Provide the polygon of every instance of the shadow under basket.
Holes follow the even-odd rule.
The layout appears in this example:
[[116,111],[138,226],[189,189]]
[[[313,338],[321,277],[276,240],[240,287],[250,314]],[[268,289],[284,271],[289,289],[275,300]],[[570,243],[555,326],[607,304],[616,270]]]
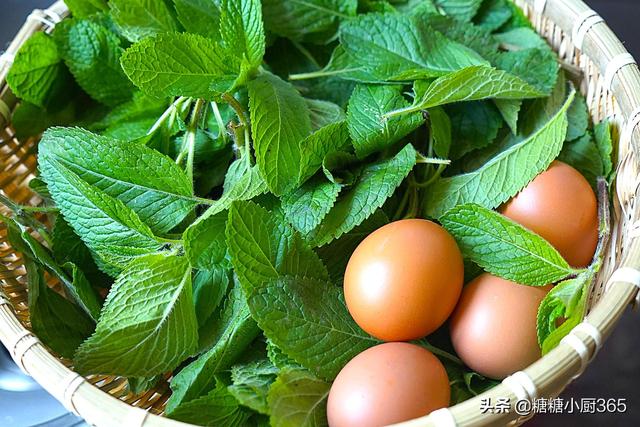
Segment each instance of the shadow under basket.
[[[593,123],[609,118],[614,128],[617,174],[613,193],[612,233],[603,266],[589,293],[587,317],[557,347],[529,367],[509,377],[493,389],[455,406],[437,411],[427,416],[399,424],[404,427],[433,426],[451,427],[460,426],[517,425],[527,420],[516,414],[514,407],[517,400],[555,397],[577,376],[581,374],[607,337],[629,303],[639,297],[640,275],[640,226],[637,202],[640,165],[640,73],[634,60],[599,15],[579,0],[515,0],[517,4],[541,34],[557,52],[563,64],[580,81],[580,90],[585,96]],[[30,331],[25,271],[21,256],[12,249],[6,239],[7,230],[0,224],[0,339],[19,366],[69,409],[95,426],[189,426],[161,416],[170,391],[165,381],[145,394],[135,396],[128,392],[125,378],[106,376],[90,376],[85,378],[74,372],[72,364],[50,352]],[[25,41],[37,31],[49,31],[69,13],[64,3],[60,0],[46,10],[37,10],[32,13],[0,60],[0,190],[17,203],[36,206],[40,201],[27,185],[36,170],[35,139],[17,140],[11,126],[11,117],[17,101],[6,84],[6,77],[14,55]],[[482,400],[510,399],[511,410],[504,413],[482,413]]]

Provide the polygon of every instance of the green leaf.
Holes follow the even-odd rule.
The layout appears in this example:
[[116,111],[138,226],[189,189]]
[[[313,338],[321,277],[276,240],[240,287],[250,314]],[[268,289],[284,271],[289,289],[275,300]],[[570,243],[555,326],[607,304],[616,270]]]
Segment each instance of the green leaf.
[[342,283],[347,264],[352,254],[361,241],[374,231],[387,224],[389,220],[382,210],[378,209],[361,224],[339,238],[326,245],[316,249],[317,253],[327,267],[332,283]]
[[258,166],[270,190],[277,196],[290,191],[298,185],[301,157],[300,143],[311,133],[311,124],[307,105],[302,97],[293,86],[274,75],[266,73],[248,83],[250,103],[251,127]]
[[547,169],[549,165],[559,154],[566,136],[567,122],[566,112],[573,99],[575,91],[573,89],[564,104],[547,123],[524,140],[500,153],[475,172],[440,179],[430,187],[426,200],[426,212],[428,216],[435,218],[442,216],[445,212],[459,204],[476,203],[490,209],[495,208],[517,193],[541,172]]
[[88,184],[57,160],[40,156],[40,170],[55,202],[66,220],[83,241],[102,260],[102,267],[107,269],[107,273],[114,275],[120,272],[131,260],[144,255],[159,251],[161,243],[153,234],[149,227],[142,222],[136,213],[119,200]]
[[357,157],[362,158],[390,146],[401,139],[420,126],[425,121],[419,112],[387,120],[382,117],[388,112],[407,107],[409,103],[402,97],[402,87],[385,85],[378,86],[366,85],[357,85],[350,99],[347,114],[347,122]]
[[313,131],[316,131],[326,126],[347,119],[344,110],[339,106],[331,102],[327,101],[312,99],[305,99],[310,113],[311,126]]
[[351,146],[346,119],[342,121],[327,125],[319,129],[307,137],[301,144],[301,162],[299,183],[303,183],[312,176],[320,169],[325,158],[330,153],[344,150]]
[[301,187],[282,197],[282,208],[288,220],[294,227],[298,231],[305,234],[317,227],[333,206],[341,189],[340,185],[326,180],[324,177],[318,176],[317,178],[313,178],[305,183]]
[[319,379],[305,370],[297,369],[286,369],[281,372],[269,392],[268,400],[271,411],[270,423],[275,427],[318,427],[327,426],[326,413],[326,402],[331,384]]
[[127,378],[127,387],[132,394],[137,395],[141,395],[149,391],[153,388],[157,386],[159,382],[163,379],[163,375],[158,375],[151,377],[131,377]]
[[187,260],[183,257],[152,254],[133,261],[117,279],[107,298],[95,332],[77,351],[74,360],[74,366],[77,371],[84,374],[95,373],[128,376],[151,376],[173,370],[195,351],[197,343],[197,324],[193,305],[191,285],[191,270]]
[[498,109],[503,119],[507,124],[511,130],[512,134],[516,135],[518,131],[518,117],[522,106],[523,100],[505,99],[494,99],[494,103]]
[[234,84],[240,67],[237,59],[232,57],[214,41],[196,34],[180,33],[166,33],[145,39],[127,49],[121,58],[122,68],[131,81],[149,95],[160,97],[183,96],[213,100],[215,96],[230,89]]
[[194,274],[193,281],[193,296],[199,328],[199,349],[208,349],[214,344],[210,341],[215,338],[217,330],[218,314],[217,310],[229,290],[230,285],[231,269],[220,265],[216,265],[204,270],[199,270]]
[[452,144],[450,156],[453,159],[458,159],[467,153],[477,149],[485,147],[493,142],[497,136],[499,131],[502,126],[502,120],[501,116],[495,107],[490,103],[486,101],[471,101],[473,102],[458,103],[447,106],[445,110],[451,121],[452,135],[452,140],[456,142]]
[[611,125],[608,119],[606,119],[595,125],[594,129],[595,141],[599,151],[603,164],[603,173],[606,178],[610,177],[614,170],[613,165],[613,144],[611,132]]
[[[29,315],[32,330],[44,344],[60,355],[66,358],[72,358],[75,351],[93,331],[95,325],[92,319],[77,306],[67,300],[47,286],[46,282],[41,270],[37,267],[34,261],[27,259],[25,265],[27,276]],[[0,267],[0,271],[6,270],[4,265]]]
[[85,18],[100,12],[103,12],[108,10],[107,0],[64,0],[64,2],[72,13],[74,17]]
[[238,427],[245,426],[248,419],[251,414],[240,406],[237,400],[230,392],[224,382],[217,378],[214,378],[215,386],[212,390],[203,396],[185,403],[167,413],[170,418],[193,424],[204,426],[213,426]]
[[322,246],[348,232],[371,216],[393,193],[412,169],[416,162],[416,151],[409,143],[394,158],[377,161],[364,166],[360,175],[355,183],[345,192],[341,196],[319,226],[308,236],[315,246]]
[[345,22],[341,27],[340,40],[347,53],[357,62],[365,65],[367,70],[382,79],[392,81],[396,80],[403,81],[438,76],[470,66],[486,64],[485,60],[472,50],[448,39],[440,33],[429,28],[427,24],[400,14],[367,14]]
[[247,69],[246,72],[252,72],[258,68],[262,62],[263,57],[265,53],[265,38],[262,20],[262,14],[261,5],[259,0],[222,0],[220,23],[220,32],[227,48],[240,58]]
[[523,99],[541,97],[543,93],[519,78],[501,70],[485,66],[475,66],[466,68],[437,79],[430,84],[424,93],[416,95],[416,99],[411,107],[397,110],[386,116],[400,115],[456,102],[481,100],[490,98],[501,99]]
[[193,196],[192,185],[184,171],[171,159],[144,145],[131,143],[100,136],[79,128],[52,128],[45,133],[39,146],[40,168],[49,168],[49,162],[59,163],[90,185],[121,201],[132,210],[156,233],[165,233],[180,223],[185,217],[199,203]]
[[192,266],[203,269],[210,268],[220,264],[227,265],[225,261],[227,250],[225,233],[228,213],[224,211],[217,214],[212,215],[188,228],[183,235],[184,246],[186,254],[190,261]]
[[131,42],[137,42],[147,37],[162,33],[178,31],[178,27],[170,10],[164,0],[110,0],[109,5],[111,9],[111,15],[124,36]]
[[281,36],[297,41],[307,41],[324,43],[333,37],[340,21],[355,16],[358,4],[357,0],[262,0],[265,25],[267,30]]
[[474,204],[463,204],[455,207],[440,217],[440,222],[456,240],[464,256],[492,274],[523,285],[536,286],[543,286],[556,282],[576,273],[553,247],[541,237],[496,212]]
[[511,0],[484,0],[480,9],[474,18],[475,23],[491,31],[496,30],[506,23],[512,16],[512,11],[508,4]]
[[603,163],[599,149],[594,141],[590,131],[575,141],[566,141],[558,159],[570,165],[576,169],[584,176],[594,189],[596,188],[596,182],[598,177],[604,176]]
[[44,109],[27,102],[20,102],[12,113],[12,127],[14,128],[16,137],[20,140],[25,140],[30,137],[39,137],[41,133],[50,127],[68,125],[75,120],[77,106],[74,101],[68,101],[51,112]]
[[444,158],[448,158],[453,139],[452,138],[452,124],[449,117],[443,108],[439,107],[434,107],[428,110],[430,133],[433,139],[433,150],[437,157]]
[[212,388],[216,387],[216,374],[222,373],[233,365],[259,333],[259,329],[251,316],[245,299],[240,286],[236,283],[232,289],[225,303],[225,307],[217,324],[214,332],[212,341],[214,345],[175,375],[171,381],[172,394],[167,403],[166,412],[170,416],[185,405],[206,395]]
[[248,292],[251,288],[269,280],[276,279],[282,275],[296,275],[312,277],[322,280],[328,279],[328,274],[325,267],[317,256],[301,239],[288,224],[262,207],[252,202],[234,202],[230,210],[226,234],[233,266],[243,288]]
[[566,141],[573,141],[584,136],[587,132],[589,124],[589,114],[585,98],[582,94],[577,93],[572,104],[570,106],[567,112],[568,126]]
[[228,387],[229,391],[241,404],[250,408],[260,413],[268,415],[270,411],[267,401],[267,397],[271,385],[275,380],[279,370],[268,359],[263,359],[247,363],[233,366],[231,370],[232,385]]
[[536,32],[530,28],[522,27],[520,28],[515,28],[505,32],[497,34],[494,34],[495,39],[501,43],[501,45],[509,50],[536,49],[542,48],[543,49],[550,49],[550,48],[546,41]]
[[416,16],[424,20],[436,30],[440,32],[450,39],[470,48],[488,61],[492,61],[498,53],[499,43],[487,29],[468,23],[437,14],[422,14]]
[[[363,83],[385,83],[384,78],[379,77],[367,69],[366,63],[359,62],[346,52],[343,46],[339,44],[334,50],[330,59],[326,66],[321,70],[317,72],[312,72],[305,75],[308,77],[325,77],[336,76],[341,79],[345,79]],[[297,78],[305,77],[304,73]]]
[[594,273],[590,269],[574,278],[564,281],[556,286],[548,293],[540,304],[537,316],[537,330],[538,342],[544,355],[556,346],[563,337],[581,321],[585,313],[588,287],[594,277]]
[[187,32],[199,34],[203,36],[215,39],[220,39],[220,0],[173,0],[178,19]]
[[119,60],[123,52],[120,39],[115,33],[93,21],[74,19],[68,19],[57,25],[54,35],[60,54],[79,85],[94,99],[109,106],[114,106],[131,98],[133,91],[133,87],[120,66]]
[[552,91],[557,79],[559,68],[558,60],[556,54],[547,47],[543,49],[530,49],[500,53],[495,62],[497,67],[517,76],[531,85],[543,93],[547,95]]
[[9,85],[16,96],[39,107],[47,108],[60,100],[57,99],[62,96],[68,96],[68,92],[73,88],[71,77],[62,60],[55,42],[51,37],[42,32],[37,32],[24,43],[18,52],[6,78]]
[[271,340],[289,356],[308,369],[325,379],[332,380],[347,362],[364,350],[379,343],[359,328],[350,316],[343,299],[342,290],[326,280],[319,280],[311,277],[282,275],[277,278],[260,282],[254,282],[248,292],[248,303],[254,318],[267,337]]
[[483,1],[484,0],[435,0],[435,4],[441,8],[447,15],[462,21],[470,21],[478,11]]

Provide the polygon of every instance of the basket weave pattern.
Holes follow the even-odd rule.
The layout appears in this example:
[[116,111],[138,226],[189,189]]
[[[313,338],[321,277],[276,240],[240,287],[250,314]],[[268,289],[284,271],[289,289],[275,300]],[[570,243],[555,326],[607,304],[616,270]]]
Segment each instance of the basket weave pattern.
[[[612,234],[604,265],[589,295],[589,313],[585,323],[572,332],[574,339],[566,341],[530,367],[482,395],[451,408],[402,424],[407,427],[428,426],[468,426],[518,424],[522,422],[514,412],[501,414],[480,413],[481,398],[510,398],[513,404],[517,399],[556,396],[586,366],[585,362],[593,356],[626,307],[638,292],[637,284],[633,284],[634,271],[640,270],[640,245],[636,238],[640,233],[639,213],[636,204],[639,183],[640,113],[640,72],[622,45],[598,15],[579,0],[515,0],[537,29],[558,53],[563,65],[585,96],[594,123],[609,118],[613,123],[616,137],[617,175],[614,196]],[[0,339],[7,347],[18,364],[71,410],[79,414],[92,424],[102,426],[188,426],[181,423],[160,417],[170,392],[167,383],[163,382],[147,393],[137,396],[128,393],[125,379],[107,376],[91,376],[85,379],[74,373],[69,362],[52,355],[29,331],[25,270],[21,258],[6,241],[6,229],[0,224]],[[46,11],[34,11],[0,60],[0,190],[12,200],[25,205],[36,205],[41,201],[27,186],[36,168],[36,140],[17,141],[11,128],[10,116],[16,102],[5,81],[12,57],[23,43],[36,31],[50,31],[55,24],[69,14],[61,0]],[[616,269],[616,280],[609,280]]]

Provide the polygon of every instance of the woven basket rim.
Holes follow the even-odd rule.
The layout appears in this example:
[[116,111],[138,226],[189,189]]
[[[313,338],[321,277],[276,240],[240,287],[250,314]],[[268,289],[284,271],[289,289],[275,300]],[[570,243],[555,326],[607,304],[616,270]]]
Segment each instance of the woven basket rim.
[[[601,345],[601,340],[608,336],[624,310],[638,293],[638,285],[631,276],[640,269],[640,244],[629,238],[622,254],[612,266],[617,268],[616,278],[592,309],[581,326],[573,330],[573,342],[564,342],[525,370],[486,392],[453,407],[437,411],[428,416],[398,424],[402,427],[503,425],[513,421],[521,422],[516,413],[481,413],[480,409],[483,399],[508,398],[512,403],[519,399],[555,396],[585,367],[584,357],[591,359]],[[592,62],[618,105],[621,115],[613,118],[618,124],[623,143],[629,144],[627,155],[620,156],[619,175],[626,185],[619,185],[616,199],[623,214],[621,222],[633,224],[639,219],[634,204],[637,188],[637,167],[629,174],[620,173],[636,165],[640,136],[640,72],[620,41],[596,13],[580,0],[515,0],[516,4],[530,14],[537,29],[545,25],[543,17],[549,20],[564,32],[586,58]],[[8,298],[4,296],[0,282],[0,339],[19,365],[65,406],[94,425],[156,426],[171,427],[191,425],[152,414],[128,404],[99,389],[66,367],[39,342],[19,321]],[[12,57],[23,43],[35,32],[48,29],[70,14],[63,1],[58,1],[45,11],[35,9],[0,60],[0,129],[9,125],[11,113],[17,101],[5,84]],[[622,228],[622,238],[629,233],[630,228]]]

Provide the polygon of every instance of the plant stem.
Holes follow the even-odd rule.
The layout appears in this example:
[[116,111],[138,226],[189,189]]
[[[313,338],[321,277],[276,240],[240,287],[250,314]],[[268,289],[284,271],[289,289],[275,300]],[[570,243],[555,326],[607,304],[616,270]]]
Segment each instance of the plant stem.
[[419,153],[417,153],[416,159],[416,163],[421,164],[447,165],[451,164],[451,160],[447,159],[442,159],[430,157],[426,157]]
[[224,93],[223,98],[234,110],[239,119],[241,124],[248,127],[248,120],[246,112],[243,106],[229,93]]
[[179,107],[183,105],[185,101],[189,100],[189,98],[183,97],[178,97],[165,111],[152,126],[147,133],[147,135],[150,135],[157,131],[163,124],[173,116],[174,117],[177,112]]
[[198,126],[198,122],[203,111],[203,107],[205,106],[205,101],[201,99],[198,99],[191,113],[191,118],[185,136],[185,143],[187,147],[187,156],[186,171],[191,183],[193,180],[194,159],[195,153],[195,145]]
[[322,70],[313,72],[293,74],[289,75],[288,79],[291,81],[305,80],[310,79],[319,78],[338,75],[361,70],[360,66],[359,68],[354,68],[338,70],[328,71],[324,71]]
[[387,120],[391,118],[406,114],[408,114],[423,110],[424,108],[421,106],[416,106],[412,105],[412,106],[407,107],[389,112],[381,116],[383,120]]
[[433,175],[425,182],[420,183],[416,181],[413,185],[418,188],[424,188],[429,186],[439,178],[446,167],[446,165],[442,164],[441,164]]
[[211,103],[211,107],[217,122],[219,129],[221,135],[225,144],[228,142],[228,134],[227,134],[225,125],[218,107],[218,105],[216,102],[212,101]]
[[296,41],[292,41],[293,44],[298,50],[304,56],[312,63],[318,68],[322,68],[321,66],[309,51],[303,45]]

